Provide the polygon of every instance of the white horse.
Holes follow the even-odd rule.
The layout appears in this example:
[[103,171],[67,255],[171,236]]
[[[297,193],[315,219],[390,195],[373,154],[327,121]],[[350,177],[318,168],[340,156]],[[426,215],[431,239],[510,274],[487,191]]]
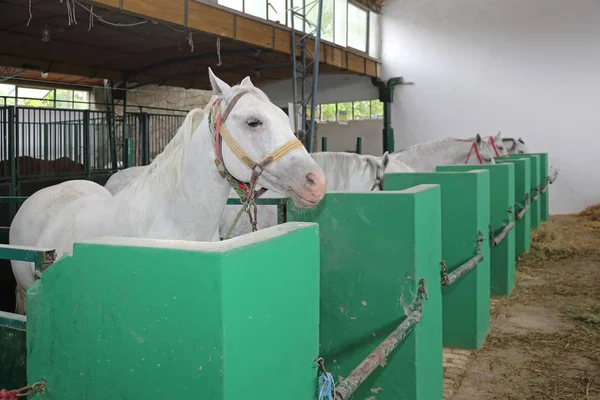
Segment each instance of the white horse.
[[[204,241],[218,240],[218,227],[230,189],[230,183],[223,176],[230,176],[232,181],[242,184],[254,181],[258,187],[275,190],[286,195],[300,208],[312,207],[321,201],[325,193],[326,181],[323,172],[294,135],[284,112],[269,101],[268,97],[246,77],[238,86],[230,87],[208,70],[214,94],[205,110],[195,109],[189,113],[175,136],[148,168],[114,197],[103,187],[92,182],[83,180],[72,180],[40,190],[24,202],[11,224],[9,241],[11,245],[35,246],[55,249],[58,258],[72,253],[73,242],[103,236],[137,237],[160,239]],[[17,312],[26,312],[24,293],[35,278],[33,263],[11,262],[18,285]]]
[[[362,155],[344,152],[319,152],[310,154],[323,170],[327,181],[327,192],[357,192],[380,191],[384,172],[388,164],[389,157],[386,151],[383,156],[378,157],[369,155]],[[258,205],[257,229],[263,229],[277,224],[277,206],[267,205]],[[220,236],[225,237],[241,207],[237,205],[228,205],[225,210],[219,228]],[[247,215],[242,215],[232,231],[230,237],[234,237],[251,232],[251,225]],[[262,198],[271,198],[284,199],[285,195],[272,191],[271,193],[267,192]],[[403,172],[415,172],[407,166]],[[236,196],[232,190],[229,197]]]
[[128,185],[146,170],[149,166],[135,166],[123,169],[111,175],[104,186],[112,195],[115,195]]
[[[525,154],[530,152],[524,141],[520,136],[518,139],[510,138],[503,138],[504,145],[508,154]],[[553,184],[556,180],[559,174],[560,170],[552,166],[549,166],[549,175],[547,178],[549,184]]]
[[523,140],[519,137],[518,139],[510,138],[503,138],[502,140],[505,148],[508,154],[520,154],[529,153],[529,151]]
[[445,138],[440,140],[421,143],[406,149],[389,154],[389,162],[385,173],[405,172],[406,165],[417,172],[435,172],[436,166],[441,165],[472,164],[495,164],[491,146],[482,140],[481,136],[478,133],[474,139],[467,139]]

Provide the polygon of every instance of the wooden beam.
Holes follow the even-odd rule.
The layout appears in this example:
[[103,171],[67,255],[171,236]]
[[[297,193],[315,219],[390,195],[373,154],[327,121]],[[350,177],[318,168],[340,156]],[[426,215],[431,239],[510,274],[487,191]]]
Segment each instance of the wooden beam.
[[[286,54],[291,54],[291,46],[290,31],[288,27],[268,21],[263,21],[254,17],[221,7],[203,3],[192,0],[187,0],[188,7],[187,14],[188,28],[206,33],[234,39],[239,42],[262,48],[271,49]],[[123,11],[184,26],[186,0],[167,1],[163,0],[98,0],[94,2],[115,9],[115,2],[123,2]],[[339,68],[374,77],[378,76],[377,72],[379,61],[357,51],[326,42],[321,42],[320,59],[321,63],[332,65]],[[308,51],[314,52],[314,39],[308,41],[307,46]],[[296,38],[302,37],[298,33]]]

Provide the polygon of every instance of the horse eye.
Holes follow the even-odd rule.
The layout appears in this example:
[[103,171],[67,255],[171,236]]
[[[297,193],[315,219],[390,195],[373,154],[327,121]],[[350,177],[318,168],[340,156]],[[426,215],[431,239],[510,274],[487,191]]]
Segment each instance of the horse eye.
[[256,119],[250,119],[247,121],[247,125],[250,127],[255,128],[262,125],[262,122]]

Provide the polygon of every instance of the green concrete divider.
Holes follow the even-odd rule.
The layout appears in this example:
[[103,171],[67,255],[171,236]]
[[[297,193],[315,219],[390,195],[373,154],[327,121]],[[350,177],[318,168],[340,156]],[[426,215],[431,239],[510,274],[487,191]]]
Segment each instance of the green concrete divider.
[[[438,265],[441,258],[440,188],[435,185],[423,185],[397,192],[343,193],[329,193],[313,210],[297,210],[288,202],[288,220],[318,222],[321,241],[321,296],[320,355],[324,358],[326,367],[336,380],[338,394],[343,393],[345,398],[350,393],[349,386],[356,387],[356,377],[365,379],[352,395],[352,399],[364,399],[376,396],[378,400],[414,399],[442,399],[442,335],[440,278]],[[422,304],[422,318],[411,333],[400,339],[399,346],[386,357],[388,363],[369,374],[354,369],[397,328],[409,320],[407,312],[418,293],[421,278],[425,280],[429,297]]]
[[548,153],[530,153],[540,157],[540,178],[539,183],[541,192],[540,205],[541,221],[545,222],[549,221],[549,192],[548,194],[549,186],[549,162]]
[[[465,172],[407,173],[385,174],[384,191],[402,190],[415,185],[424,184],[438,184],[441,188],[442,216],[442,258],[445,262],[447,273],[453,277],[449,281],[458,278],[454,283],[445,283],[442,289],[443,301],[443,346],[467,349],[477,349],[481,347],[489,331],[490,321],[490,247],[487,235],[490,218],[490,187],[489,172],[484,170]],[[431,268],[440,272],[440,266]]]
[[515,239],[516,233],[514,215],[515,193],[515,169],[513,164],[492,165],[486,164],[484,165],[452,165],[435,167],[437,172],[448,172],[452,171],[461,172],[475,170],[488,170],[490,174],[490,227],[489,231],[491,248],[490,271],[490,291],[493,296],[509,296],[514,286],[515,272]]
[[531,238],[531,212],[530,203],[531,181],[531,161],[528,157],[522,158],[497,157],[494,161],[498,164],[514,164],[515,168],[515,211],[516,227],[515,256],[517,257],[530,250]]
[[532,154],[512,154],[506,157],[508,159],[517,159],[528,158],[530,161],[530,190],[529,195],[531,208],[530,212],[531,216],[531,228],[538,228],[541,223],[542,212],[540,192],[540,187],[542,179],[542,165],[540,156]]
[[319,238],[317,224],[287,223],[227,241],[210,243],[126,238],[100,238],[75,244],[73,256],[61,259],[45,271],[42,278],[31,286],[28,292],[28,310],[27,333],[29,383],[46,380],[45,397],[56,399],[162,399],[175,397],[206,399],[258,399],[286,397],[296,399],[315,398],[317,373],[314,363],[318,355],[319,305]]

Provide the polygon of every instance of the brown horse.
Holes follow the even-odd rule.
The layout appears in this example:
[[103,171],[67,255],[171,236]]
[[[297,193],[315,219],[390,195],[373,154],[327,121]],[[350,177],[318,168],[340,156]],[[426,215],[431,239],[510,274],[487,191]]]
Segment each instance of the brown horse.
[[[36,179],[41,176],[45,176],[49,177],[54,176],[79,176],[85,173],[85,166],[67,157],[63,157],[53,160],[44,160],[28,156],[21,156],[16,158],[15,163],[17,176],[22,180]],[[10,177],[10,160],[4,160],[0,162],[0,177]]]

